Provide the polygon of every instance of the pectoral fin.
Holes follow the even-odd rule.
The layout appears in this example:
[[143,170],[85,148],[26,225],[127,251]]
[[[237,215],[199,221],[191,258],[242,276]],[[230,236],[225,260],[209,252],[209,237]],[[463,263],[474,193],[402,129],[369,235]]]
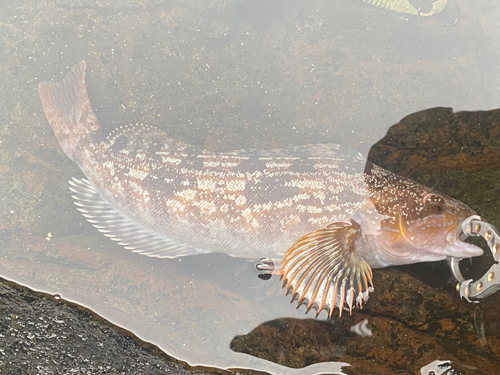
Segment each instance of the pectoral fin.
[[299,239],[287,252],[282,262],[281,272],[284,285],[293,296],[298,299],[299,307],[304,301],[308,301],[308,311],[312,308],[316,309],[318,314],[323,309],[327,309],[330,317],[335,307],[339,307],[339,317],[346,302],[351,314],[354,301],[355,299],[362,308],[362,303],[368,299],[368,293],[372,291],[372,270],[365,260],[356,254],[356,240],[361,238],[361,229],[358,223],[351,221],[351,223],[337,222],[331,224],[325,228],[308,234]]

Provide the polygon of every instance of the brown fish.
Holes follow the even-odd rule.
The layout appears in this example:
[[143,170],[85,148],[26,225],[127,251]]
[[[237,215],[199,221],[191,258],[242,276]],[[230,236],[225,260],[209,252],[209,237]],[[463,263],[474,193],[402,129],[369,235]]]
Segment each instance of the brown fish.
[[462,203],[424,186],[366,162],[360,154],[346,153],[336,144],[302,146],[286,150],[245,150],[222,153],[209,152],[175,140],[156,128],[139,124],[118,128],[106,137],[93,111],[86,91],[84,62],[80,62],[61,82],[41,82],[39,92],[46,116],[64,152],[77,163],[88,179],[74,179],[70,183],[77,207],[97,229],[129,250],[152,257],[169,258],[206,253],[219,252],[242,258],[271,257],[282,261],[281,274],[286,286],[301,303],[307,301],[308,308],[328,309],[330,316],[336,306],[341,312],[346,303],[351,311],[355,302],[361,306],[372,290],[372,268],[441,260],[447,257],[468,257],[482,255],[482,249],[459,240],[460,223],[475,212]]

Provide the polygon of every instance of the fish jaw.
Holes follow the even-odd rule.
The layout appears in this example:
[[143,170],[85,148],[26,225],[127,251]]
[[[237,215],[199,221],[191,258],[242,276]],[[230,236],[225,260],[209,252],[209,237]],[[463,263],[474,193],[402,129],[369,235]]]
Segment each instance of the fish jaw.
[[410,226],[402,216],[397,217],[396,220],[386,215],[379,214],[368,204],[352,216],[360,223],[362,230],[362,237],[357,252],[373,269],[424,262],[431,262],[440,261],[450,257],[465,258],[483,255],[483,250],[475,245],[462,241],[462,224],[465,219],[463,214],[459,219],[453,215],[448,215],[434,219],[434,225],[426,223],[425,219],[415,219]]
[[423,262],[433,262],[443,260],[448,257],[465,258],[480,256],[483,254],[483,250],[478,246],[462,241],[460,238],[462,231],[461,221],[451,227],[446,233],[442,234],[442,240],[429,243],[424,243],[414,242],[403,230],[398,234],[390,233],[388,240],[387,233],[383,233],[379,236],[373,236],[373,242],[377,244],[376,246],[370,246],[370,254],[363,254],[369,265],[373,268],[383,268],[389,266],[404,265]]
[[462,258],[468,258],[473,257],[482,256],[484,252],[481,248],[475,245],[460,240],[460,236],[462,233],[462,225],[457,225],[456,227],[449,231],[446,237],[447,242],[447,246],[443,250],[444,255],[451,257]]

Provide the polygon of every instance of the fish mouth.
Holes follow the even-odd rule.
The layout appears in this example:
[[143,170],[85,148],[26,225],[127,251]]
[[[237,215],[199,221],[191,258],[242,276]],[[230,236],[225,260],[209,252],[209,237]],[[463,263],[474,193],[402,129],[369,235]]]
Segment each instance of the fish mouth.
[[462,221],[456,225],[450,228],[446,236],[447,244],[445,249],[445,253],[447,256],[459,258],[466,258],[475,257],[483,255],[484,251],[479,247],[475,245],[468,243],[464,241],[468,236],[464,232],[462,228]]

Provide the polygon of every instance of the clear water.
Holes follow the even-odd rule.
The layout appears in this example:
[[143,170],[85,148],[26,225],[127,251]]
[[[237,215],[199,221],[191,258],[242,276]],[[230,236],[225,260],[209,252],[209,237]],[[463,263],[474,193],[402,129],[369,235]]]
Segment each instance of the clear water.
[[[350,340],[358,340],[349,328],[366,317],[361,314],[327,323],[323,312],[312,336],[329,331],[336,342],[325,340],[312,357],[302,353],[319,343],[298,346],[294,359],[287,357],[285,343],[272,342],[274,362],[264,360],[232,350],[242,344],[235,337],[247,334],[264,323],[282,318],[305,319],[305,308],[295,309],[276,278],[266,281],[258,279],[253,263],[216,254],[172,260],[158,260],[132,254],[103,237],[82,220],[71,201],[67,180],[82,173],[62,153],[43,114],[36,90],[39,81],[59,78],[81,59],[88,61],[87,82],[90,99],[101,124],[110,131],[119,125],[140,122],[157,126],[175,138],[213,150],[252,148],[283,148],[311,143],[338,142],[366,154],[372,145],[386,134],[387,128],[411,113],[434,107],[451,107],[455,110],[487,110],[499,107],[500,99],[500,43],[500,4],[452,0],[443,13],[429,18],[408,17],[353,0],[281,1],[240,0],[190,1],[35,2],[27,0],[0,7],[0,209],[0,275],[40,291],[48,292],[85,306],[189,364],[229,368],[249,368],[278,374],[327,372],[340,373],[342,365],[358,359],[342,357]],[[291,329],[284,341],[299,343]],[[301,370],[291,369],[320,362]]]

